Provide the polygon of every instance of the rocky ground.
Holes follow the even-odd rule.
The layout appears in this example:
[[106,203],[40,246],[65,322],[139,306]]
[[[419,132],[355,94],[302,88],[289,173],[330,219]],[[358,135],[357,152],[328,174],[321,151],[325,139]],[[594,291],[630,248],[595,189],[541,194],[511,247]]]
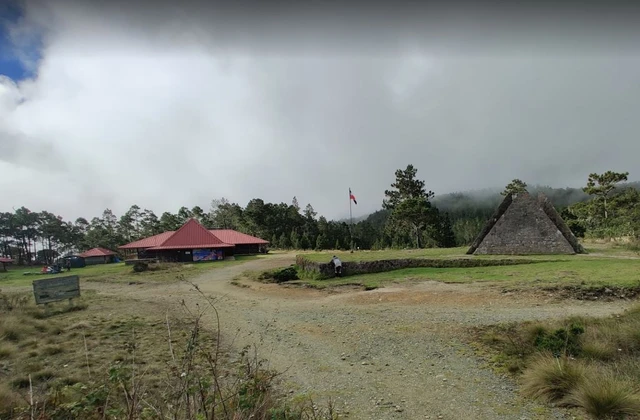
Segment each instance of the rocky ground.
[[[566,317],[572,315],[602,316],[623,311],[633,301],[618,300],[606,302],[559,298],[552,293],[504,292],[497,284],[447,284],[429,281],[398,285],[370,291],[344,288],[330,291],[322,291],[251,282],[237,278],[247,270],[261,270],[291,264],[295,256],[281,254],[235,266],[212,270],[194,281],[207,296],[214,297],[226,341],[236,348],[253,344],[262,358],[268,359],[271,367],[283,373],[283,385],[293,393],[312,396],[320,406],[330,399],[342,417],[358,419],[525,419],[572,418],[567,411],[547,407],[521,398],[513,382],[492,372],[483,360],[474,354],[469,342],[471,327],[505,322]],[[188,284],[159,285],[95,285],[104,293],[121,293],[123,287],[135,299],[160,301],[176,307],[183,299],[189,306],[204,305],[203,298]]]

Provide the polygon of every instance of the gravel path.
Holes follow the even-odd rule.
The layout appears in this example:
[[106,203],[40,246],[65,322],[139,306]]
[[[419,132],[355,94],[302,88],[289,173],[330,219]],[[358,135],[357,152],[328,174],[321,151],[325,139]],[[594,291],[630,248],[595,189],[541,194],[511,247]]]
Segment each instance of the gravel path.
[[[284,385],[300,393],[311,395],[319,403],[331,398],[340,413],[349,419],[528,419],[571,418],[563,411],[547,408],[519,397],[513,382],[495,375],[475,356],[467,341],[469,327],[503,322],[564,317],[576,314],[602,316],[621,311],[630,304],[623,302],[589,302],[568,300],[560,301],[531,294],[506,294],[488,283],[455,285],[429,281],[412,284],[396,285],[372,291],[343,290],[335,293],[242,281],[243,288],[230,282],[245,270],[261,270],[291,264],[295,256],[281,254],[239,265],[212,270],[194,281],[204,293],[215,298],[224,334],[237,347],[256,344],[260,358],[268,359],[272,368],[283,372]],[[127,293],[139,298],[177,302],[183,299],[191,306],[203,300],[184,283],[165,286],[130,285]]]

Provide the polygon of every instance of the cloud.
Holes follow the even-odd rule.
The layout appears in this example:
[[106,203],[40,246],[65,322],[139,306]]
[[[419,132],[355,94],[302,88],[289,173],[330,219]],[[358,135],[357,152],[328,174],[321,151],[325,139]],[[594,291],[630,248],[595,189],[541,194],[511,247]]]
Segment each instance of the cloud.
[[[635,116],[640,108],[640,60],[628,40],[628,27],[618,20],[618,49],[606,49],[577,37],[582,30],[569,24],[555,47],[550,36],[536,38],[532,22],[513,37],[496,37],[510,25],[480,25],[461,15],[427,19],[426,29],[419,31],[419,12],[399,26],[399,15],[390,15],[391,30],[373,24],[385,16],[379,11],[350,23],[334,14],[328,22],[301,10],[268,11],[264,18],[234,9],[218,14],[196,5],[181,9],[166,2],[145,10],[117,3],[27,2],[26,13],[14,32],[28,38],[37,33],[42,40],[34,78],[17,83],[0,78],[0,160],[2,205],[47,209],[71,218],[97,216],[106,206],[121,214],[132,204],[157,211],[176,211],[181,205],[208,207],[211,199],[224,196],[243,205],[253,198],[289,202],[295,194],[302,205],[311,202],[322,215],[338,218],[348,214],[348,187],[358,196],[357,215],[378,209],[395,170],[412,162],[435,193],[501,186],[518,177],[530,184],[582,185],[590,171],[633,170],[640,146],[636,138],[640,124]],[[50,191],[64,191],[64,199],[53,199]]]

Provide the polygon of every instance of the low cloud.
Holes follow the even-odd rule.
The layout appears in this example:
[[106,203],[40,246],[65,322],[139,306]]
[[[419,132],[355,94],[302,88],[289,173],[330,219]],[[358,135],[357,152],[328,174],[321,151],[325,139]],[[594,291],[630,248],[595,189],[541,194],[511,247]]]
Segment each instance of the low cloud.
[[[332,26],[316,21],[309,31],[325,31],[326,40],[315,45],[299,26],[306,21],[271,17],[254,29],[255,15],[243,20],[217,18],[207,24],[208,15],[163,4],[143,15],[139,9],[72,2],[27,2],[26,13],[14,33],[43,36],[35,78],[16,83],[0,78],[0,164],[3,205],[47,209],[70,217],[98,215],[106,206],[121,214],[132,204],[157,211],[175,211],[182,205],[207,208],[211,199],[224,196],[243,205],[253,198],[290,202],[294,194],[303,205],[310,201],[319,213],[335,219],[348,215],[348,187],[359,197],[355,215],[377,210],[396,170],[411,163],[436,194],[504,185],[516,177],[532,184],[581,186],[590,172],[608,170],[633,171],[640,151],[638,111],[640,107],[640,60],[630,45],[624,51],[588,49],[586,42],[573,49],[552,47],[549,38],[538,38],[547,47],[531,44],[533,32],[497,41],[487,34],[475,54],[463,45],[481,31],[466,19],[431,23],[426,32],[404,30],[395,25],[389,34],[360,22],[351,27],[336,19]],[[65,200],[57,200],[39,190],[19,188],[20,183],[65,189]],[[579,31],[560,39],[569,45]]]

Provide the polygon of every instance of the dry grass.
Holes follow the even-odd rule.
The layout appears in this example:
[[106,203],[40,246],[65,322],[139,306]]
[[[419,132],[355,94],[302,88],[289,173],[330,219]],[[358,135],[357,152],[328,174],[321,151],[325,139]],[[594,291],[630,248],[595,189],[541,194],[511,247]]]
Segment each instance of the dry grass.
[[549,402],[562,402],[569,394],[586,380],[586,367],[580,362],[571,360],[565,357],[557,358],[548,353],[541,353],[534,358],[530,363],[522,378],[522,389],[524,394],[531,397],[545,400]]
[[571,404],[583,408],[589,415],[595,419],[622,419],[640,415],[640,396],[638,393],[638,383],[634,385],[630,382],[621,378],[610,371],[603,369],[599,369],[592,372],[588,380],[581,382],[571,393],[567,399]]
[[25,402],[21,395],[11,388],[9,384],[3,381],[0,385],[0,413],[7,407],[13,407],[21,405]]
[[17,348],[14,344],[10,343],[2,343],[0,346],[0,360],[6,359],[13,355],[17,350]]
[[521,373],[522,391],[527,396],[559,404],[580,407],[590,416],[597,419],[614,419],[640,416],[640,305],[619,315],[600,319],[584,317],[575,317],[560,321],[545,323],[539,322],[492,327],[481,336],[485,345],[499,351],[494,358],[495,365],[514,373]]
[[108,419],[124,418],[227,419],[314,419],[333,418],[331,412],[321,413],[309,404],[287,407],[276,388],[278,374],[266,368],[266,364],[251,352],[244,351],[238,361],[231,361],[232,355],[220,347],[219,329],[206,329],[202,320],[205,311],[180,305],[166,307],[150,302],[131,301],[122,296],[102,296],[85,292],[79,306],[84,309],[70,311],[65,303],[55,304],[50,316],[43,317],[43,311],[30,302],[0,310],[0,370],[2,377],[0,388],[0,419],[61,418]]

